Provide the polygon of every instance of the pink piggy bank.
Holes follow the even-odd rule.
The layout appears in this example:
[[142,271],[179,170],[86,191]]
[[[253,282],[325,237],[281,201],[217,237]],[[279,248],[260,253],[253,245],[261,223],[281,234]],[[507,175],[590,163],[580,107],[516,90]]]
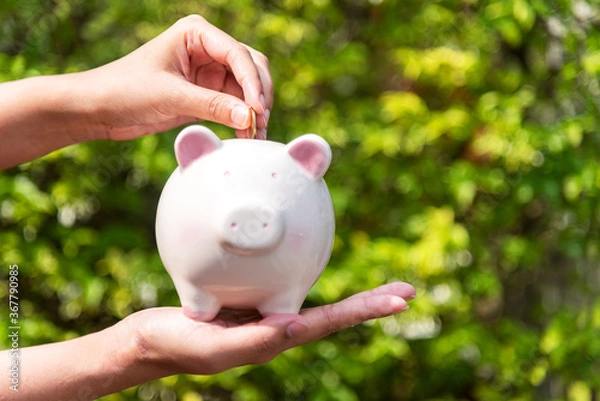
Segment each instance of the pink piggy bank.
[[213,132],[203,126],[189,126],[181,132],[175,141],[175,153],[179,166],[171,175],[162,192],[157,211],[156,236],[160,256],[176,287],[185,315],[195,320],[208,321],[213,319],[222,307],[237,309],[256,309],[264,316],[281,313],[298,313],[308,292],[322,272],[330,257],[334,234],[334,218],[332,202],[323,177],[331,162],[331,150],[326,141],[314,134],[303,135],[286,145],[272,141],[241,139],[220,140]]

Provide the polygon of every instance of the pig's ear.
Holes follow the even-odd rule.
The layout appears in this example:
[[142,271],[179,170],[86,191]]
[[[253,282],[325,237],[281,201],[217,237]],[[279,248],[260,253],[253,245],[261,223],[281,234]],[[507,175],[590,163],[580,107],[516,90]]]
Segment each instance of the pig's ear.
[[314,134],[305,134],[295,139],[286,146],[287,151],[294,161],[300,165],[307,173],[315,179],[321,179],[330,165],[332,156],[329,144],[322,138]]
[[177,137],[175,143],[175,153],[179,165],[183,170],[200,158],[205,156],[220,148],[222,144],[221,140],[209,129],[205,127],[197,125],[193,125],[185,128]]

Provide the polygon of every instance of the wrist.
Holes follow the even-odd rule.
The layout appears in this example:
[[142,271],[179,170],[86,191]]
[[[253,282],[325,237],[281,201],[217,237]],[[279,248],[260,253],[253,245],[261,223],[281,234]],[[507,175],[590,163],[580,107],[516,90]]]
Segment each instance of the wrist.
[[44,131],[42,139],[51,141],[60,147],[93,140],[101,139],[96,126],[93,122],[94,100],[87,89],[88,84],[84,73],[74,73],[59,75],[34,77],[11,83],[17,88],[13,94],[19,115],[13,121],[17,123],[25,122],[36,129]]
[[40,76],[0,84],[0,141],[4,145],[0,152],[0,169],[13,166],[29,161],[63,147],[91,140],[100,139],[92,121],[93,102],[87,93],[83,80],[88,79],[79,74],[64,74],[66,75]]
[[120,363],[124,372],[136,372],[135,377],[129,376],[137,382],[132,384],[133,385],[179,373],[174,369],[169,368],[170,364],[166,357],[157,350],[155,339],[151,332],[152,330],[146,326],[154,324],[152,322],[148,323],[138,317],[143,311],[129,316],[111,328],[115,330],[116,340],[120,344],[121,356]]
[[52,100],[54,105],[48,108],[47,112],[52,120],[60,121],[61,127],[71,144],[86,142],[102,139],[106,139],[97,115],[98,111],[99,95],[94,89],[93,76],[87,72],[81,72],[49,77],[54,79],[50,83],[53,94]]

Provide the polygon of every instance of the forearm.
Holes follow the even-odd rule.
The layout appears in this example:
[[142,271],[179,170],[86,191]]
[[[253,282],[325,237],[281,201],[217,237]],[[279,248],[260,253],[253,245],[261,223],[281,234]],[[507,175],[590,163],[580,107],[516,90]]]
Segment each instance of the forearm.
[[[138,352],[135,338],[131,338],[123,330],[123,325],[119,324],[105,330],[72,340],[22,349],[18,358],[18,387],[5,385],[0,388],[0,399],[36,401],[55,400],[76,401],[92,400],[165,375],[159,368],[143,360]],[[0,359],[4,372],[8,371],[13,360],[7,351],[0,353]]]
[[36,77],[0,84],[0,170],[26,162],[57,149],[73,144],[89,140],[97,139],[99,130],[89,119],[94,107],[92,101],[93,97],[85,93],[85,85],[86,73]]

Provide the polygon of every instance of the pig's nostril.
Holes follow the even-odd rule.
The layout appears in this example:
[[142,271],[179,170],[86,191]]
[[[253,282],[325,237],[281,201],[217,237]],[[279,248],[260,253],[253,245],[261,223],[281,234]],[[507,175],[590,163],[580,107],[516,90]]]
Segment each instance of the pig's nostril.
[[278,178],[278,174],[275,172],[274,171],[271,175],[273,179],[274,179]]
[[220,245],[227,251],[242,255],[252,255],[265,254],[275,249],[280,243],[284,237],[285,227],[285,223],[281,214],[262,208],[262,203],[258,203],[235,207],[222,217],[222,222],[218,233]]

